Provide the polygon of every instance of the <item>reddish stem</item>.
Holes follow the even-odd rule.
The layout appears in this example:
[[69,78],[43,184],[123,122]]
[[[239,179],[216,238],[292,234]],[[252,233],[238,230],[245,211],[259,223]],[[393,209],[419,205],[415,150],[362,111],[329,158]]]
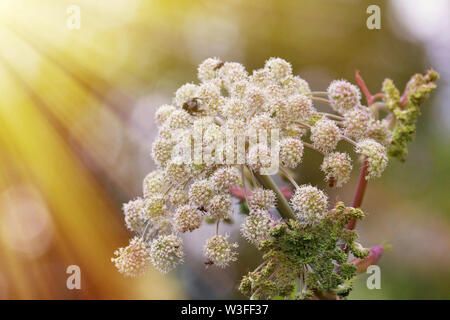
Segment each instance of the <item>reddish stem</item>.
[[366,98],[367,102],[369,106],[373,104],[374,97],[372,95],[368,89],[363,79],[359,74],[359,70],[356,70],[355,73],[355,78],[358,85],[360,87],[364,94]]
[[[362,202],[365,192],[367,184],[366,176],[368,171],[368,164],[367,160],[364,160],[363,166],[361,168],[357,186],[354,196],[353,200],[352,207],[357,208],[361,206]],[[347,225],[346,227],[348,230],[352,230],[355,228],[356,224],[356,219],[352,219]]]

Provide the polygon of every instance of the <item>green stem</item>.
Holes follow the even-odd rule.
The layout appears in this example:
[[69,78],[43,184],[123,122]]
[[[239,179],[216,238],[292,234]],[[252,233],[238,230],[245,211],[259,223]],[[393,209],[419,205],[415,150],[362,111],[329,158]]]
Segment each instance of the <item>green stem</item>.
[[257,172],[254,172],[255,177],[261,185],[267,189],[274,191],[278,199],[277,204],[277,208],[281,216],[284,220],[295,219],[296,218],[287,200],[277,186],[273,180],[269,175],[261,175]]

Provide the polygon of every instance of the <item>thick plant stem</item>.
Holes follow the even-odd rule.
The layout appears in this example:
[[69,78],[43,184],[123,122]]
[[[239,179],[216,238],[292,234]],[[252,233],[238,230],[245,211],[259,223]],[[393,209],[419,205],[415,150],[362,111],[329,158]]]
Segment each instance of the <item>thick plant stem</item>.
[[257,172],[254,172],[255,177],[262,186],[275,192],[278,200],[277,203],[277,208],[281,216],[284,220],[295,219],[296,218],[287,200],[281,192],[278,187],[269,175],[261,175]]
[[[368,163],[366,159],[365,159],[361,168],[361,169],[356,190],[354,196],[352,204],[352,207],[357,208],[361,206],[362,202],[365,192],[367,184],[366,175],[367,175],[368,167]],[[356,224],[356,219],[352,219],[347,225],[346,227],[348,230],[352,230],[355,228]]]

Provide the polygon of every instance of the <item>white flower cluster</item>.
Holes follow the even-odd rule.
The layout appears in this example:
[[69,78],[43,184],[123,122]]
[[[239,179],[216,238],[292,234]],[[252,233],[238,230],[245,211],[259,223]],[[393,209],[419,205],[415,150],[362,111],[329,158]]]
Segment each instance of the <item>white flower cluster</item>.
[[[372,112],[360,103],[361,95],[358,88],[344,80],[333,81],[327,90],[328,100],[335,114],[319,112],[313,107],[313,101],[317,99],[306,81],[293,74],[291,64],[281,58],[269,58],[264,67],[249,74],[241,63],[222,61],[216,58],[208,58],[198,66],[199,83],[188,83],[181,86],[175,93],[172,104],[164,104],[156,110],[155,119],[160,132],[152,145],[151,154],[158,168],[146,176],[143,182],[143,196],[123,205],[126,226],[138,235],[128,247],[117,250],[118,257],[113,260],[120,272],[129,275],[141,274],[150,261],[159,271],[168,272],[183,260],[181,233],[191,232],[201,227],[204,215],[218,222],[229,219],[234,209],[230,190],[243,185],[244,169],[252,175],[263,168],[270,167],[274,158],[272,152],[277,149],[279,165],[288,168],[296,168],[302,161],[305,148],[316,149],[325,155],[321,168],[327,179],[339,187],[349,180],[352,165],[349,155],[335,150],[339,141],[346,140],[356,145],[356,153],[364,155],[369,167],[367,178],[378,177],[387,165],[386,149],[391,139],[388,125],[383,121],[377,120]],[[250,213],[241,230],[244,237],[256,244],[267,235],[269,230],[276,222],[269,212],[277,203],[276,194],[271,190],[263,189],[255,185],[248,199]],[[303,184],[295,191],[291,204],[298,218],[307,222],[313,222],[321,217],[327,209],[327,196],[317,188]],[[217,234],[206,242],[204,255],[217,266],[224,267],[236,259],[235,244],[229,244],[226,236]],[[209,151],[210,158],[187,162],[180,154],[180,149],[187,145]],[[265,132],[268,141],[251,144],[248,138],[252,132]],[[236,135],[231,144],[217,146],[218,137],[228,136],[230,132]],[[243,163],[238,162],[240,147],[244,150]],[[276,141],[269,139],[275,129],[278,133]],[[200,142],[191,137],[201,136]],[[239,142],[239,137],[244,137],[244,141]]]

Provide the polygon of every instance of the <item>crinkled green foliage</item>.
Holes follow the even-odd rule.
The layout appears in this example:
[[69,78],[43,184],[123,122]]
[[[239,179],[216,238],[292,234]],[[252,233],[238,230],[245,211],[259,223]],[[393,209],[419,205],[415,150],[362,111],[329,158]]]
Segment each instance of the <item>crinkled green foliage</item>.
[[395,86],[392,80],[386,79],[383,83],[383,92],[385,93],[386,107],[391,111],[395,118],[395,122],[392,133],[392,142],[388,150],[388,154],[392,157],[397,158],[402,161],[405,161],[408,152],[407,147],[407,143],[413,141],[415,135],[417,118],[420,114],[420,105],[428,98],[429,94],[436,86],[434,83],[439,77],[438,73],[433,70],[429,70],[425,76],[420,74],[414,75],[408,83],[405,90],[406,99],[401,99],[399,91]]
[[[278,225],[271,230],[269,239],[261,242],[259,248],[263,253],[267,263],[261,268],[244,276],[239,288],[242,293],[255,299],[268,299],[280,296],[284,298],[309,299],[316,291],[332,291],[343,296],[347,295],[351,288],[348,284],[355,275],[356,267],[347,262],[348,254],[342,249],[347,247],[354,256],[364,258],[369,254],[369,250],[362,248],[361,244],[354,242],[358,237],[355,231],[345,229],[346,224],[352,219],[362,219],[364,215],[362,210],[344,206],[343,202],[339,202],[334,209],[330,210],[320,222],[312,224],[295,220],[290,220]],[[300,284],[297,291],[296,281],[300,280]]]

